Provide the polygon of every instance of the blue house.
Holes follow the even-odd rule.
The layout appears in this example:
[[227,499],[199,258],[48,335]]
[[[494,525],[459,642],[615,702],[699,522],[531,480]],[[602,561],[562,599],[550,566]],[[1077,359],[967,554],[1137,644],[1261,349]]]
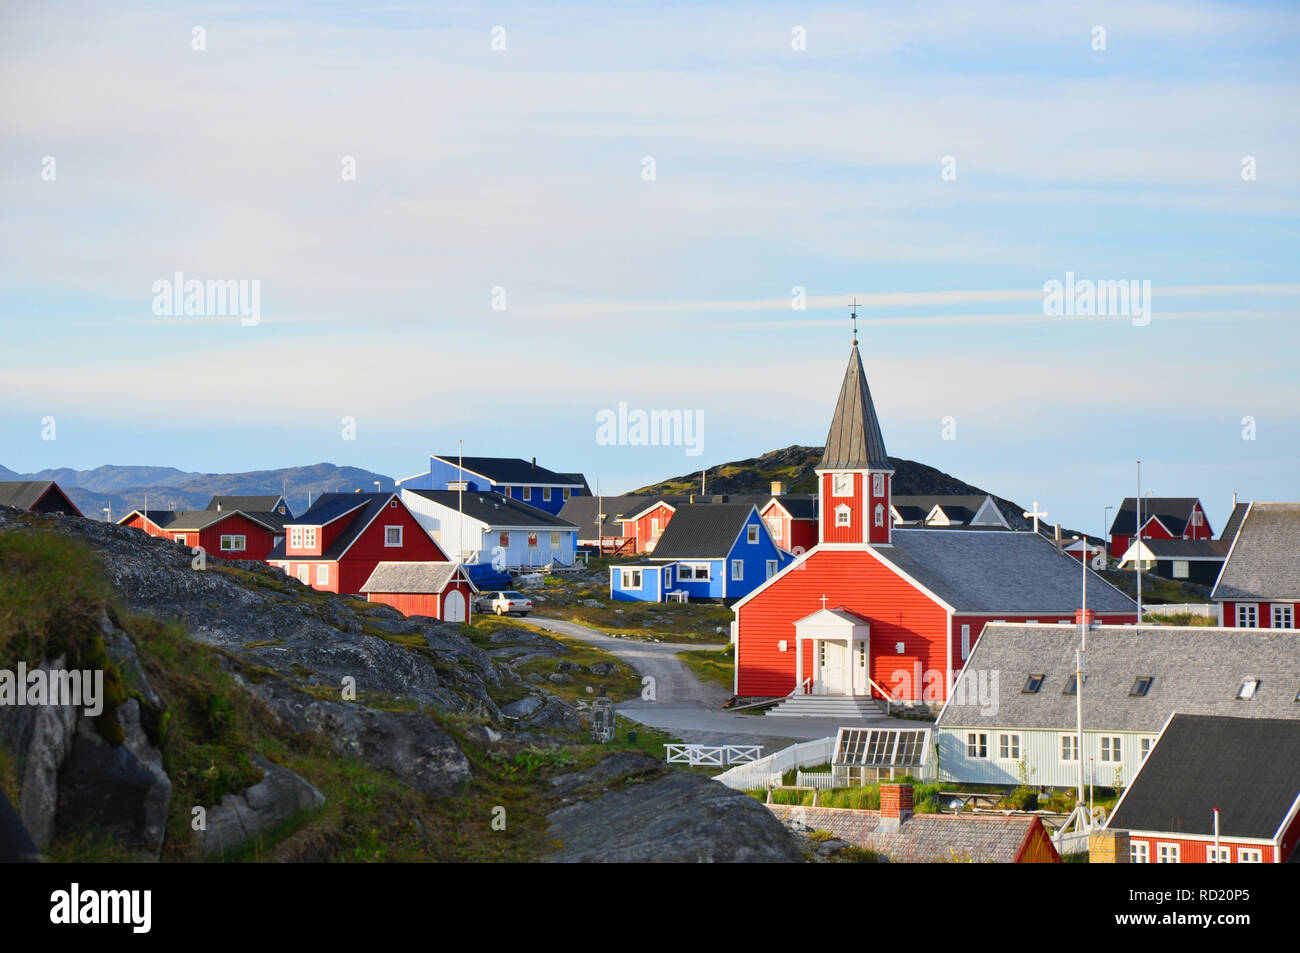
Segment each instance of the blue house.
[[458,489],[496,493],[556,515],[570,497],[591,494],[581,474],[559,473],[537,466],[535,457],[531,461],[515,458],[475,457],[459,457],[455,454],[430,456],[430,470],[396,481],[400,489],[451,490]]
[[745,596],[794,560],[792,556],[777,546],[754,504],[709,504],[679,506],[647,562],[610,566],[610,597],[616,601],[665,601],[683,596],[690,601],[704,600],[730,602]]

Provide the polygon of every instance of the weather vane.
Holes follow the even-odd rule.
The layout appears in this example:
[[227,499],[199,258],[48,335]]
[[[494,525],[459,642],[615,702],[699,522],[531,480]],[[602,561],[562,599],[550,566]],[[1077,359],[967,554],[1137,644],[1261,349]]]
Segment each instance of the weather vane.
[[857,318],[856,311],[857,303],[855,297],[852,303],[851,310],[851,315],[853,334],[853,345],[857,347],[858,341],[857,337],[856,318]]

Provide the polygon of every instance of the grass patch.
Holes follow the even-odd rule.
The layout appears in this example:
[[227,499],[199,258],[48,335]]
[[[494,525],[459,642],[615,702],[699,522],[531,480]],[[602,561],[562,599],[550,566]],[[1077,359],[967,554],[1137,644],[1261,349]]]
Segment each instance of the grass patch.
[[733,688],[735,671],[734,646],[729,643],[721,649],[705,649],[685,650],[678,653],[678,658],[702,681],[716,685],[730,692]]
[[1189,613],[1180,613],[1167,615],[1151,614],[1144,613],[1143,622],[1147,624],[1177,626],[1194,626],[1211,627],[1219,625],[1217,618]]

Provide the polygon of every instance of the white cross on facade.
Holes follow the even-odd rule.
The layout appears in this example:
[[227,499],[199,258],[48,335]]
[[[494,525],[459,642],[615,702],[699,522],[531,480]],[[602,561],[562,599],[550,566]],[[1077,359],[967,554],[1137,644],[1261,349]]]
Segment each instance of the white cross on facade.
[[823,594],[820,600],[822,604],[822,609],[825,610],[827,601],[828,601],[827,597]]
[[1027,511],[1022,514],[1027,518],[1033,517],[1033,529],[1036,534],[1039,530],[1039,519],[1047,517],[1049,514],[1045,511],[1040,511],[1038,501],[1034,500],[1032,511]]

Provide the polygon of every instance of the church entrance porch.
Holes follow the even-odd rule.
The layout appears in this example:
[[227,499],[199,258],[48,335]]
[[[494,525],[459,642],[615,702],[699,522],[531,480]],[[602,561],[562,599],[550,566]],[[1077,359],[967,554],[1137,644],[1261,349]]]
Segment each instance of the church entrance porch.
[[[852,696],[871,696],[871,684],[868,674],[870,654],[870,626],[865,620],[843,608],[823,609],[796,622],[796,694]],[[810,659],[811,675],[804,675],[810,665],[804,659]]]

